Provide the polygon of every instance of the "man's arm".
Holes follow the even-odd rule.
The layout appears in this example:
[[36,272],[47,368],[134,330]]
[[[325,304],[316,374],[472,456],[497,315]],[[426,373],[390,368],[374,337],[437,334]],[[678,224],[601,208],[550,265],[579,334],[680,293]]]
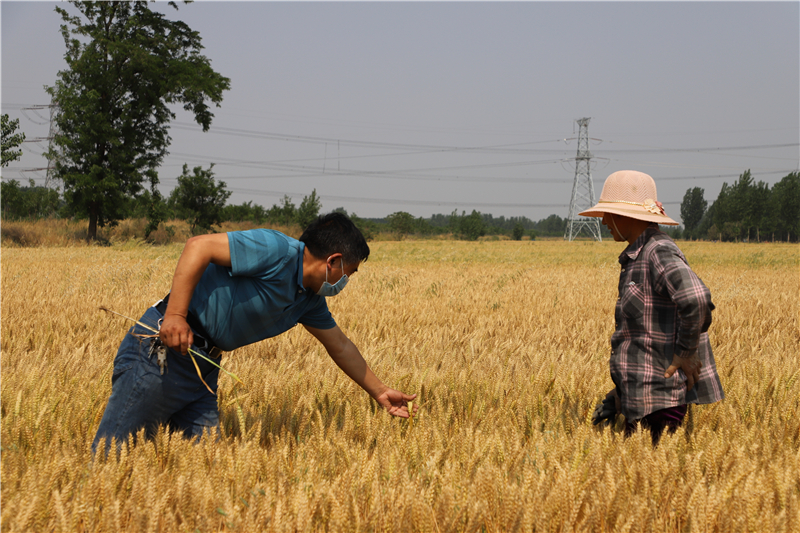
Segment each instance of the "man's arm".
[[405,418],[409,417],[407,402],[414,400],[417,394],[408,395],[388,387],[379,380],[371,370],[355,345],[341,330],[338,326],[325,330],[304,326],[307,330],[321,342],[337,366],[363,389],[392,415]]
[[178,262],[174,276],[168,304],[160,330],[159,337],[166,346],[186,354],[193,341],[193,334],[186,320],[188,309],[194,290],[207,267],[210,263],[230,267],[231,259],[227,232],[193,237],[188,240]]

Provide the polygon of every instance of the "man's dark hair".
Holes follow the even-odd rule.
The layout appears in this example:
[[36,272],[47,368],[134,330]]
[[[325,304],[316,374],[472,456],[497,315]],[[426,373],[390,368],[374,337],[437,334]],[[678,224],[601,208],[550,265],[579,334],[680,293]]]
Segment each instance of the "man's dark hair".
[[334,253],[341,253],[345,264],[350,265],[367,260],[370,250],[361,232],[347,216],[338,212],[333,212],[329,214],[320,216],[306,228],[299,240],[304,243],[306,247],[313,256],[320,259],[326,259]]

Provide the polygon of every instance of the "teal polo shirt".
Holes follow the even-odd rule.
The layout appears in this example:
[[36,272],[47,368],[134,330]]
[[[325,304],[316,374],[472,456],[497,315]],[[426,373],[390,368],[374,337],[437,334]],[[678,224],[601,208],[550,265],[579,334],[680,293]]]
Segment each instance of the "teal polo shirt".
[[303,263],[304,243],[273,230],[255,229],[246,231],[228,232],[228,236],[232,266],[227,267],[211,264],[207,267],[194,292],[189,309],[198,319],[215,344],[225,352],[281,334],[299,323],[319,329],[331,329],[336,325],[324,298],[303,287]]

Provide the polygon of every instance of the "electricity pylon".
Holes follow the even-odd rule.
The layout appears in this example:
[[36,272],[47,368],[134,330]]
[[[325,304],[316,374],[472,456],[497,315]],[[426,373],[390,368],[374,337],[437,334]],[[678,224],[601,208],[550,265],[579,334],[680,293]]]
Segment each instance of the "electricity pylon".
[[600,230],[600,222],[598,218],[592,217],[579,217],[579,213],[595,205],[594,193],[590,167],[590,162],[592,155],[589,150],[588,141],[588,124],[591,118],[583,118],[576,121],[580,127],[579,131],[574,183],[573,187],[564,239],[570,241],[577,237],[584,230],[591,237],[598,241],[602,241]]
[[47,167],[43,168],[27,169],[31,171],[39,171],[44,170],[46,171],[44,187],[48,189],[55,178],[55,160],[57,156],[54,156],[54,139],[58,132],[58,127],[55,120],[55,117],[58,110],[58,104],[51,97],[51,104],[47,105],[35,105],[21,108],[22,113],[30,120],[36,124],[43,125],[48,123],[48,122],[39,122],[29,116],[25,111],[31,110],[38,116],[43,119],[37,110],[49,109],[50,114],[49,119],[49,130],[48,137],[31,138],[29,142],[35,142],[42,148],[41,142],[48,141],[47,151],[44,155],[48,161]]
[[51,99],[51,104],[49,105],[50,115],[50,119],[48,139],[48,163],[45,181],[45,187],[48,188],[55,177],[54,139],[58,132],[58,128],[55,120],[58,107],[57,103]]

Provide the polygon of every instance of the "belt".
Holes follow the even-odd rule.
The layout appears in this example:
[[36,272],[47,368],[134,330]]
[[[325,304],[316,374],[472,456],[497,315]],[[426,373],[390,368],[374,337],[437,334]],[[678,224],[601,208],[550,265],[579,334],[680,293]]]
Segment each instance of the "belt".
[[[187,312],[186,320],[188,324],[193,331],[194,341],[194,345],[198,348],[205,351],[208,356],[215,359],[221,357],[223,350],[215,345],[200,323],[196,316],[189,312]],[[163,316],[166,311],[169,298],[169,294],[154,306]]]

